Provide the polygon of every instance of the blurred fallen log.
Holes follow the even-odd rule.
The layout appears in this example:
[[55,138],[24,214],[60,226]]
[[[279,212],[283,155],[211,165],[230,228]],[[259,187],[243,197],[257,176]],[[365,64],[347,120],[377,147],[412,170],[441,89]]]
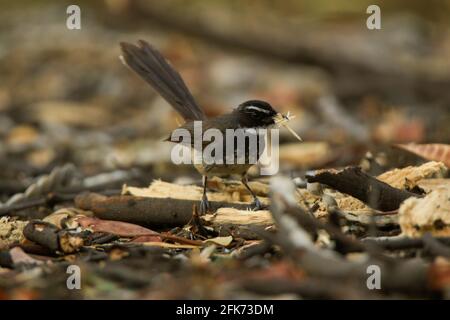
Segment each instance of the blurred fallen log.
[[[68,194],[62,193],[48,193],[50,194],[40,196],[36,198],[28,199],[22,201],[17,203],[0,207],[0,217],[6,215],[15,216],[15,215],[19,216],[19,212],[23,210],[35,207],[42,206],[52,206],[58,203],[62,202],[71,201],[75,199],[78,193],[73,194],[69,193]],[[106,195],[110,194],[117,194],[120,192],[117,190],[106,190],[101,193]]]
[[[98,190],[108,194],[112,190],[105,187],[121,184],[126,181],[142,175],[142,172],[138,169],[131,169],[127,171],[121,170],[100,174],[93,176],[82,178],[76,169],[74,165],[69,163],[63,166],[54,168],[50,173],[40,176],[36,182],[27,187],[24,192],[15,194],[8,199],[4,204],[0,203],[0,216],[37,206],[46,205],[51,205],[62,201],[73,200],[76,194],[85,191],[94,191]],[[2,187],[0,182],[0,188]]]
[[17,212],[26,209],[39,206],[46,205],[53,205],[59,202],[66,201],[74,199],[75,195],[65,194],[60,194],[50,193],[36,198],[28,199],[22,201],[18,203],[15,203],[1,207],[0,208],[0,216],[9,215],[13,215]]
[[43,175],[37,179],[37,181],[28,187],[25,192],[16,194],[8,199],[8,201],[4,204],[0,204],[0,209],[7,206],[22,202],[23,200],[32,199],[49,194],[49,193],[59,191],[59,189],[80,184],[78,173],[74,165],[69,163],[63,166],[54,168],[48,175]]
[[15,180],[2,180],[4,181],[0,181],[0,194],[11,195],[16,193],[21,192],[26,189],[27,185],[24,182]]
[[[198,205],[198,200],[191,200],[167,198],[149,198],[130,196],[114,196],[108,197],[93,193],[85,193],[75,197],[75,205],[80,209],[92,211],[94,215],[102,219],[111,220],[117,220],[152,227],[182,226],[188,223],[192,218],[194,205]],[[232,203],[210,201],[211,210],[214,212],[221,208],[228,207],[244,210],[248,208],[248,204]]]
[[387,184],[361,171],[360,167],[349,167],[341,171],[333,170],[329,170],[319,171],[312,175],[306,175],[308,182],[318,182],[326,185],[338,191],[352,196],[362,201],[373,209],[384,211],[392,211],[398,209],[403,201],[411,197],[420,197],[419,195],[408,191],[394,188]]

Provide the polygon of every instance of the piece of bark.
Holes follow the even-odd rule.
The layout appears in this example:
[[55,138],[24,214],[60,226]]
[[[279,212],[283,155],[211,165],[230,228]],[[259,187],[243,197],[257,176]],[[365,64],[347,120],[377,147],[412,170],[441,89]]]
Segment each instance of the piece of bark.
[[53,253],[72,253],[78,251],[84,244],[84,240],[82,235],[73,233],[66,230],[60,230],[54,225],[50,223],[39,220],[32,220],[24,229],[23,233],[27,239],[47,248]]
[[258,235],[249,228],[257,226],[263,228],[268,228],[274,224],[270,211],[266,210],[253,211],[247,210],[240,210],[233,208],[221,208],[214,214],[208,214],[203,216],[203,220],[212,227],[221,235],[227,235],[231,234],[235,237],[239,237],[247,240],[260,239]]
[[372,208],[383,211],[392,211],[398,209],[403,201],[411,197],[421,197],[414,193],[394,188],[387,184],[361,171],[360,167],[350,167],[340,171],[332,170],[321,171],[313,175],[307,175],[308,182],[318,182],[326,185],[338,191],[352,196],[362,201]]
[[[131,196],[114,196],[108,197],[93,193],[87,193],[79,195],[75,199],[75,205],[79,208],[92,211],[98,217],[102,219],[113,220],[117,220],[152,227],[182,226],[188,223],[192,217],[194,205],[198,205],[200,201],[194,200],[190,200],[166,198],[147,198]],[[231,203],[210,201],[211,210],[214,212],[223,207],[231,207],[239,209],[247,209],[249,205],[240,203]]]
[[30,221],[23,231],[24,235],[27,239],[43,246],[49,249],[50,251],[55,252],[59,250],[58,232],[59,230],[56,226],[50,223],[45,222],[38,220]]

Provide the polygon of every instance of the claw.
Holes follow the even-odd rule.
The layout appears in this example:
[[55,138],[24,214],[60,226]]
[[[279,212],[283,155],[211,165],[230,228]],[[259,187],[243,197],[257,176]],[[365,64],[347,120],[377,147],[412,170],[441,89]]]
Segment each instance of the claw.
[[200,215],[203,215],[209,212],[210,212],[210,205],[208,199],[205,197],[201,199],[200,206]]
[[263,207],[263,206],[259,199],[256,197],[250,206],[250,209],[253,211],[261,210]]

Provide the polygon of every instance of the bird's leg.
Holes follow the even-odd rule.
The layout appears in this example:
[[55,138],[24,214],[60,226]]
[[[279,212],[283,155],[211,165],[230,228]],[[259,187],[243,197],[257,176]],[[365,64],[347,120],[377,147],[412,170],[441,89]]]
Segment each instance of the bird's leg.
[[210,207],[209,202],[207,198],[206,190],[207,186],[207,177],[206,175],[202,177],[203,190],[203,194],[202,199],[200,205],[200,213],[201,215],[206,214],[209,210],[210,212]]
[[247,176],[245,175],[243,175],[241,180],[244,186],[245,186],[252,196],[254,200],[252,204],[251,205],[252,210],[259,210],[263,207],[260,201],[256,195],[249,186],[248,183]]

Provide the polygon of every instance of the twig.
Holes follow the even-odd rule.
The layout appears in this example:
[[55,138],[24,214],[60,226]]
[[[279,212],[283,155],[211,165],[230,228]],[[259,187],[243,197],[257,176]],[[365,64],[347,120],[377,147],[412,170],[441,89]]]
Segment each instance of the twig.
[[[412,238],[401,236],[395,236],[391,237],[368,237],[361,240],[364,243],[373,243],[386,250],[402,250],[422,248],[424,247],[424,238]],[[435,237],[432,242],[437,242],[446,246],[450,246],[450,237]]]
[[[75,205],[82,209],[92,211],[99,218],[110,220],[116,220],[133,223],[141,225],[157,227],[178,226],[183,226],[191,220],[193,205],[199,202],[194,200],[167,198],[148,198],[132,196],[114,196],[108,197],[95,193],[86,193],[78,195],[75,199]],[[220,208],[225,207],[231,207],[241,209],[246,209],[249,205],[243,204],[210,201],[211,210],[216,211]]]
[[384,211],[390,211],[398,209],[401,203],[405,200],[411,197],[420,197],[420,195],[393,187],[373,177],[366,174],[358,167],[349,167],[340,171],[330,170],[320,171],[314,175],[306,175],[308,182],[317,182],[325,184],[338,191],[352,196],[362,201],[372,208]]

